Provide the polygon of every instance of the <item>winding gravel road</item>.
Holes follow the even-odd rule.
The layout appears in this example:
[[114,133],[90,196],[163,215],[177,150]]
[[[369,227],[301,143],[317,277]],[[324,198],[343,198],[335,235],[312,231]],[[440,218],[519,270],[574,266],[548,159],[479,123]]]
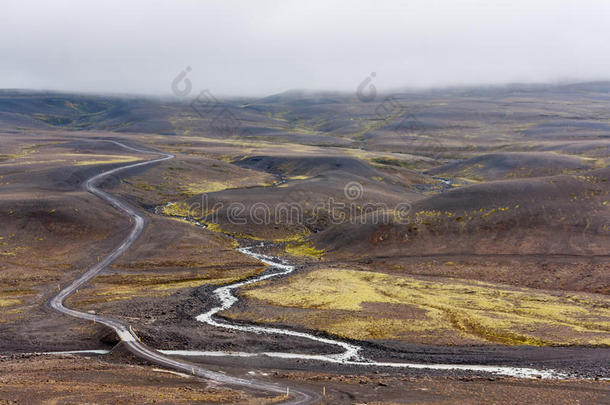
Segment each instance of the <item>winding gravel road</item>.
[[[174,158],[173,155],[131,147],[113,140],[104,140],[136,153],[157,154],[159,158],[127,165],[103,172],[87,180],[84,184],[84,189],[99,197],[117,209],[127,214],[133,222],[133,227],[123,242],[100,261],[57,293],[49,302],[49,306],[58,312],[84,320],[94,321],[113,329],[130,352],[141,358],[162,366],[228,385],[276,394],[286,393],[288,387],[257,380],[234,377],[206,369],[191,363],[173,358],[167,355],[206,357],[225,356],[249,357],[254,356],[263,356],[287,359],[300,359],[358,366],[425,369],[475,371],[529,378],[540,376],[544,378],[564,378],[568,376],[553,370],[542,370],[530,368],[456,364],[432,364],[389,362],[380,362],[360,356],[361,347],[347,342],[279,328],[239,325],[216,318],[217,313],[234,305],[239,299],[231,293],[242,286],[266,279],[286,275],[295,271],[294,267],[276,258],[253,252],[253,247],[243,247],[238,250],[257,259],[278,271],[244,281],[217,288],[214,292],[221,304],[196,317],[198,321],[217,327],[238,330],[253,333],[265,333],[286,335],[309,339],[343,348],[343,353],[333,354],[310,355],[297,353],[274,353],[210,352],[183,350],[170,350],[158,351],[144,345],[128,325],[110,318],[74,310],[64,306],[65,300],[86,284],[127,251],[140,236],[146,225],[146,220],[135,208],[115,197],[97,188],[97,184],[106,177],[129,169],[150,165]],[[301,388],[289,387],[291,394],[283,404],[308,404],[317,403],[321,398],[321,394]]]
[[[119,246],[114,249],[98,263],[58,292],[48,303],[51,308],[61,313],[80,319],[98,322],[114,330],[130,352],[139,357],[156,364],[228,385],[277,394],[286,393],[288,387],[251,379],[244,379],[227,375],[209,370],[196,365],[171,358],[143,344],[129,326],[117,320],[74,310],[64,306],[65,300],[86,284],[129,249],[140,236],[146,225],[146,220],[135,208],[113,196],[97,188],[97,184],[103,179],[107,177],[129,169],[150,165],[174,158],[174,155],[134,148],[113,140],[103,140],[117,145],[132,152],[161,155],[159,158],[128,165],[103,172],[87,180],[84,184],[84,189],[99,197],[110,204],[118,210],[127,214],[134,223],[132,230]],[[318,402],[321,396],[317,393],[294,387],[290,387],[290,397],[283,403],[288,404],[310,404]]]

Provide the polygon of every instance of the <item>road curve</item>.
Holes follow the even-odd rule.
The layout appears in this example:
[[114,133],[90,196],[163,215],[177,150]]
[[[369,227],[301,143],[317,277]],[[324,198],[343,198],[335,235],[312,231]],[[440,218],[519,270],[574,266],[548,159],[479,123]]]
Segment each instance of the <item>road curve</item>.
[[[130,352],[139,357],[156,364],[228,385],[277,394],[286,393],[287,387],[262,381],[238,378],[209,370],[193,364],[174,359],[164,355],[142,343],[129,326],[117,320],[74,310],[64,306],[65,300],[92,279],[129,249],[142,233],[145,227],[146,220],[134,207],[99,189],[96,185],[103,179],[109,176],[129,169],[150,165],[174,158],[174,155],[134,148],[113,140],[101,140],[113,143],[123,148],[134,152],[161,155],[157,159],[131,164],[106,171],[89,178],[84,184],[84,189],[99,197],[117,209],[127,214],[133,222],[133,227],[128,235],[119,246],[115,248],[99,262],[58,292],[48,303],[49,307],[61,313],[77,318],[102,324],[114,330]],[[301,388],[290,387],[290,397],[283,403],[297,405],[312,404],[318,402],[321,398],[318,393],[308,391]]]

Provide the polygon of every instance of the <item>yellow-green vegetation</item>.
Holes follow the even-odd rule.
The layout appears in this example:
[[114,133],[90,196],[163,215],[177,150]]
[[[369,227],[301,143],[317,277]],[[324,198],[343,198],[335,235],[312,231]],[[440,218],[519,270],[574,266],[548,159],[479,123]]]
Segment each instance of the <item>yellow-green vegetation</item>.
[[71,299],[74,304],[80,306],[122,300],[128,300],[140,297],[160,297],[169,295],[180,289],[198,287],[205,284],[222,285],[231,283],[257,275],[264,271],[265,267],[249,267],[251,268],[219,269],[195,273],[190,272],[143,274],[115,274],[98,276],[93,281],[93,287],[81,290]]
[[215,223],[207,223],[206,225],[207,229],[213,232],[224,233],[225,233],[219,225]]
[[0,297],[14,296],[18,295],[19,296],[35,294],[36,290],[31,289],[27,288],[20,288],[18,289],[0,290]]
[[[0,307],[10,307],[19,305],[23,304],[23,299],[36,293],[35,290],[24,288],[16,289],[0,290]],[[17,309],[13,309],[9,312],[8,310],[4,309],[1,315],[8,315],[11,313],[16,313],[21,312]]]
[[301,242],[311,234],[311,233],[308,228],[302,227],[304,228],[295,233],[282,238],[279,238],[273,239],[273,242],[278,243],[294,243]]
[[161,210],[164,215],[173,216],[186,217],[190,217],[191,211],[189,205],[184,202],[175,202],[167,204]]
[[372,162],[377,163],[383,165],[397,166],[401,167],[410,168],[412,167],[412,162],[409,162],[405,160],[401,160],[393,158],[383,157],[374,157],[376,158],[372,158]]
[[446,210],[445,211],[433,210],[421,210],[413,213],[409,216],[411,224],[421,224],[429,226],[435,223],[440,224],[448,220],[452,220],[465,225],[465,221],[470,221],[474,218],[481,218],[486,220],[491,217],[495,218],[505,212],[519,209],[521,205],[517,204],[513,206],[501,206],[463,211],[459,213]]
[[[230,236],[234,238],[243,239],[248,239],[256,241],[265,241],[266,239],[264,238],[245,233],[233,232],[227,230],[222,228],[219,224],[213,223],[206,223],[206,226],[209,231],[220,233]],[[276,240],[279,241],[281,240]]]
[[0,298],[0,307],[9,306],[19,305],[21,302],[21,300],[14,298]]
[[290,245],[294,245],[301,244],[306,237],[310,234],[309,230],[305,228],[296,233],[284,237],[276,238],[265,238],[249,234],[236,232],[232,232],[222,228],[219,224],[214,223],[206,223],[206,227],[209,231],[226,234],[234,238],[243,239],[248,239],[256,241],[270,241],[274,243],[286,243]]
[[225,234],[235,238],[246,239],[250,239],[254,240],[263,241],[264,239],[247,234],[232,232],[226,230],[222,228],[219,224],[213,223],[209,222],[211,223],[206,223],[206,229],[210,231]]
[[172,162],[172,166],[161,165],[151,168],[139,176],[123,179],[118,190],[121,194],[134,196],[138,199],[152,205],[160,205],[172,201],[180,201],[196,195],[216,192],[234,188],[246,187],[263,186],[267,184],[273,176],[254,171],[231,166],[221,162],[204,159],[200,162],[196,158],[179,156],[176,162]]
[[194,195],[208,193],[225,190],[232,187],[230,183],[226,182],[212,181],[206,181],[199,183],[193,183],[187,184],[182,187],[184,195],[192,196]]
[[293,256],[297,256],[314,258],[319,259],[323,257],[324,251],[316,248],[309,242],[298,242],[294,243],[288,243],[285,248],[286,253]]
[[8,247],[10,243],[6,242],[2,242],[1,241],[0,246],[3,246],[3,250],[0,250],[0,256],[11,257],[15,257],[27,250],[27,248],[23,246],[18,246]]
[[483,181],[483,180],[472,177],[468,178],[464,177],[455,177],[456,180],[466,184],[478,183],[482,183]]
[[[215,138],[205,137],[181,136],[179,139],[186,142],[202,142],[214,144],[223,144],[232,145],[240,148],[242,152],[253,154],[257,153],[256,150],[260,148],[265,149],[270,148],[283,150],[287,148],[294,152],[300,152],[304,153],[317,151],[318,147],[295,143],[283,142],[278,143],[277,140],[270,141],[257,139],[257,140],[233,138]],[[184,151],[187,153],[193,153],[190,151]]]
[[[445,280],[441,282],[362,271],[339,269],[322,269],[292,277],[285,285],[261,283],[244,290],[243,295],[280,307],[293,307],[314,310],[304,322],[306,327],[317,329],[347,338],[362,339],[400,339],[406,336],[444,336],[450,334],[472,341],[484,341],[508,344],[551,345],[583,344],[592,345],[610,345],[610,300],[603,296],[582,293],[556,294],[529,289],[472,281]],[[375,305],[375,309],[372,313],[362,310]]]
[[[66,153],[61,155],[74,160],[74,165],[79,166],[91,165],[104,164],[109,164],[124,163],[131,162],[139,160],[138,158],[132,156],[122,155],[96,154],[93,155],[91,154]],[[89,160],[76,160],[76,159],[85,158]],[[90,159],[93,157],[94,159]]]
[[606,157],[605,159],[601,158],[581,157],[579,158],[587,163],[588,163],[592,164],[594,168],[604,168],[608,166],[608,160]]
[[[225,229],[219,224],[211,222],[205,223],[207,230],[227,235],[237,239],[248,239],[256,241],[269,241],[280,244],[285,244],[285,252],[294,256],[317,258],[322,258],[323,251],[315,248],[311,243],[304,241],[311,234],[307,228],[298,229],[285,236],[279,237],[265,237],[244,233],[236,232]],[[161,212],[165,215],[172,217],[192,217],[196,215],[198,217],[205,217],[214,211],[210,210],[202,215],[199,213],[193,213],[185,202],[170,203],[161,208]]]
[[139,182],[137,183],[133,183],[133,186],[141,190],[148,191],[155,191],[156,189],[156,187],[150,184],[143,182]]
[[406,169],[414,171],[420,171],[424,169],[428,169],[434,165],[435,160],[421,153],[414,150],[412,154],[408,153],[380,152],[364,151],[360,149],[350,149],[345,151],[346,154],[353,156],[362,160],[370,162],[372,166],[385,171],[390,170],[394,172],[399,169]]
[[0,161],[3,161],[16,158],[18,156],[14,154],[0,154]]
[[22,146],[20,151],[18,153],[8,154],[0,154],[0,162],[7,160],[14,159],[24,158],[38,150],[40,148],[47,145],[54,145],[60,142],[52,142],[54,143],[40,144],[31,144]]

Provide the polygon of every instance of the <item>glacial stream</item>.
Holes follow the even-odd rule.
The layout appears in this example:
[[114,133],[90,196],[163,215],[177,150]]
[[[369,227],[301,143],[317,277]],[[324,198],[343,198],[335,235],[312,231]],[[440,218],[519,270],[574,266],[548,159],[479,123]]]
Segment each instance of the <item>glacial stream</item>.
[[215,327],[237,330],[245,332],[261,334],[272,334],[299,337],[325,344],[336,346],[344,349],[343,353],[335,354],[311,354],[271,352],[250,353],[246,352],[210,351],[178,350],[161,350],[160,352],[170,355],[205,357],[219,357],[223,356],[246,357],[265,356],[271,358],[308,360],[340,364],[373,367],[404,368],[440,370],[459,370],[477,372],[484,372],[502,375],[525,378],[568,378],[567,374],[558,371],[519,367],[459,364],[433,364],[397,362],[381,362],[366,358],[361,355],[361,346],[333,339],[321,337],[311,334],[279,328],[259,326],[241,325],[218,319],[215,315],[230,308],[238,301],[238,297],[233,294],[234,290],[238,289],[244,286],[273,278],[285,276],[295,271],[295,267],[278,258],[254,252],[254,249],[264,247],[263,243],[248,247],[239,247],[239,251],[264,263],[271,269],[277,271],[217,288],[213,292],[220,302],[219,305],[196,317],[199,321]]

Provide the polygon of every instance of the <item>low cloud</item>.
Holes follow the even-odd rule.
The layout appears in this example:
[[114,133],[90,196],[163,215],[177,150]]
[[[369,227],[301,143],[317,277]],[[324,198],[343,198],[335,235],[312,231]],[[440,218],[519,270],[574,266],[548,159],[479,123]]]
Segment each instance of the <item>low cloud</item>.
[[393,1],[148,1],[9,1],[3,2],[0,18],[0,87],[170,95],[172,80],[189,65],[189,78],[197,90],[208,88],[218,95],[265,95],[295,88],[352,91],[374,71],[374,85],[381,91],[399,88],[493,83],[610,80],[610,54],[606,43],[610,33],[610,3],[604,0],[560,1],[556,0],[470,1],[439,0]]

